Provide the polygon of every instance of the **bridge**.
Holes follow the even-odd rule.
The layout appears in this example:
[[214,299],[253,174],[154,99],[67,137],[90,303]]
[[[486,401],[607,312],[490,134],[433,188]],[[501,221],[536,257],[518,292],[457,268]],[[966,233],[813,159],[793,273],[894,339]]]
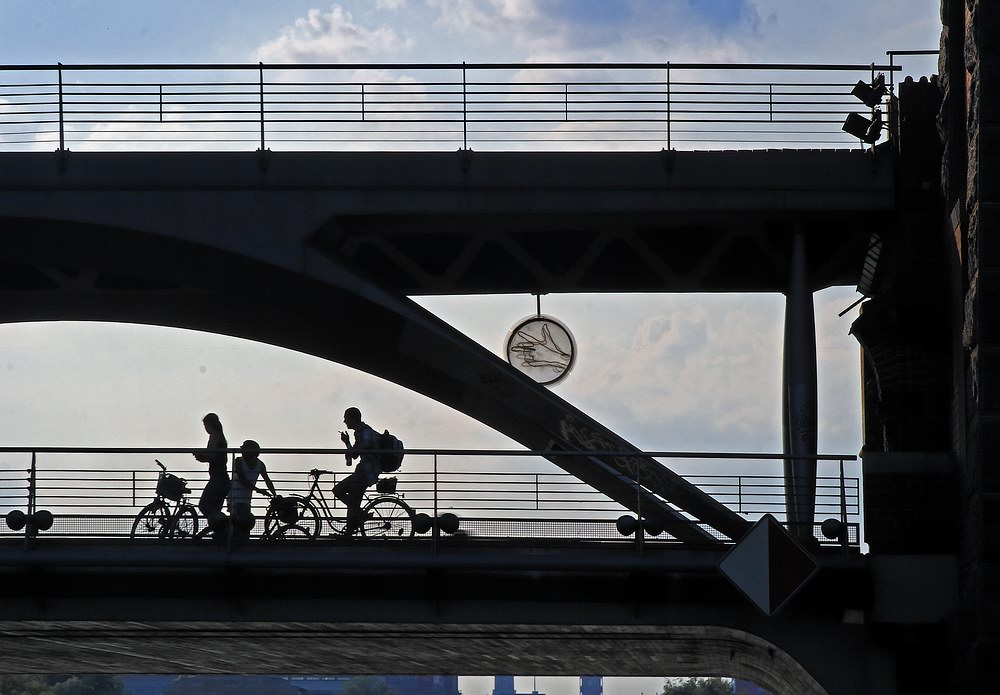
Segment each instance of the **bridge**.
[[[795,74],[808,66],[763,66],[741,86],[713,75],[725,66],[608,66],[609,71],[659,71],[657,79],[590,79],[597,66],[520,66],[524,71],[565,69],[573,79],[469,80],[471,69],[510,73],[513,66],[461,66],[462,80],[431,79],[415,92],[394,80],[377,87],[338,78],[307,89],[294,79],[275,79],[276,66],[199,66],[211,80],[149,81],[149,70],[171,73],[185,66],[8,66],[0,123],[11,132],[4,109],[21,119],[0,160],[0,227],[4,237],[0,321],[105,320],[186,327],[272,343],[353,366],[428,395],[497,429],[664,532],[671,542],[620,541],[565,546],[537,540],[526,547],[441,538],[392,548],[252,545],[233,549],[136,544],[90,537],[4,547],[3,638],[12,670],[134,671],[137,661],[154,670],[187,672],[232,669],[205,653],[254,633],[260,672],[338,669],[390,673],[495,672],[735,675],[791,692],[891,692],[925,652],[910,648],[951,614],[947,596],[949,564],[939,558],[863,557],[849,547],[815,548],[822,571],[778,618],[763,618],[717,572],[718,559],[751,527],[746,516],[538,385],[407,299],[408,295],[439,293],[614,291],[773,291],[787,294],[785,389],[784,518],[801,539],[816,543],[815,369],[811,293],[825,286],[850,283],[875,294],[882,234],[899,226],[900,166],[919,159],[930,107],[916,84],[891,105],[904,113],[893,139],[873,149],[676,151],[691,126],[709,124],[715,144],[733,144],[747,126],[792,129],[800,146],[821,126],[837,138],[849,107],[839,101],[844,84],[819,88]],[[407,130],[407,148],[426,148],[413,123],[434,125],[435,139],[463,135],[457,152],[279,151],[276,144],[350,134],[357,146]],[[254,137],[257,152],[212,150],[220,129]],[[875,66],[822,66],[819,71],[871,80]],[[497,123],[514,132],[505,151],[488,151]],[[568,151],[566,131],[612,151]],[[371,327],[364,339],[335,330],[345,318]],[[553,135],[554,151],[524,147],[541,129]],[[613,151],[635,141],[655,143],[653,151]],[[257,77],[248,83],[215,76],[228,70]],[[380,644],[377,658],[357,647],[360,639]],[[902,580],[915,570],[928,580],[924,588]],[[159,151],[177,136],[188,151]],[[708,77],[678,80],[678,73],[700,70]],[[299,71],[334,70],[333,66],[292,66]],[[246,598],[230,598],[236,585],[246,588]],[[435,74],[460,66],[422,66]],[[692,93],[714,92],[709,105]],[[743,76],[756,66],[729,66]]]
[[[249,540],[216,542],[134,527],[135,514],[155,493],[155,471],[107,465],[118,459],[174,455],[188,451],[43,449],[30,452],[4,448],[3,455],[34,462],[27,472],[4,472],[0,484],[3,505],[52,512],[54,521],[42,531],[0,529],[0,559],[5,570],[1,605],[6,669],[25,672],[53,667],[82,672],[224,673],[232,669],[228,650],[239,645],[258,673],[423,673],[438,670],[487,675],[497,669],[552,673],[589,664],[593,669],[639,675],[724,671],[810,692],[840,678],[825,652],[835,643],[866,662],[882,648],[824,613],[861,611],[867,600],[869,568],[858,553],[859,481],[830,476],[820,477],[819,513],[848,519],[848,533],[814,548],[823,570],[776,622],[763,616],[716,570],[721,551],[692,547],[651,524],[623,524],[624,507],[565,473],[501,473],[455,467],[475,456],[488,461],[540,456],[539,452],[409,451],[396,492],[408,506],[439,521],[410,533],[372,535],[348,543],[324,524],[313,538],[263,537],[267,507],[258,499],[258,522]],[[702,476],[689,480],[741,514],[781,513],[784,482],[773,475]],[[682,458],[726,459],[739,468],[768,460],[769,456],[642,452],[673,463]],[[306,494],[304,474],[287,471],[273,475],[279,491]],[[285,456],[325,461],[343,451],[265,451],[272,465]],[[107,468],[69,467],[58,460],[100,457]],[[182,472],[195,490],[203,484],[204,471]],[[813,649],[804,634],[823,635],[823,649]],[[821,461],[836,470],[842,459]]]

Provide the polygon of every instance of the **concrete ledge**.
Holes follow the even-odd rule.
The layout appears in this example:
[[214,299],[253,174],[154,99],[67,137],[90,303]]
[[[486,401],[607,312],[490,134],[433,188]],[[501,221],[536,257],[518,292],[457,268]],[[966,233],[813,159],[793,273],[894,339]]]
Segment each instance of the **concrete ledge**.
[[900,452],[866,451],[862,450],[860,456],[862,460],[864,474],[868,475],[920,473],[925,474],[951,474],[956,472],[956,464],[954,456],[949,452]]

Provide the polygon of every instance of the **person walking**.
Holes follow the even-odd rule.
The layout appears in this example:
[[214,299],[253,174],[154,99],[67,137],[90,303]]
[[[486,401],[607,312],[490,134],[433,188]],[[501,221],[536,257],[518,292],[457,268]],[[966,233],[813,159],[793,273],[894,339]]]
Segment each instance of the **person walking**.
[[[242,454],[233,461],[233,469],[229,499],[229,508],[234,528],[242,538],[247,538],[253,525],[253,518],[251,508],[252,495],[255,490],[269,497],[276,495],[276,490],[267,472],[263,461],[259,458],[260,446],[255,440],[245,440],[240,448]],[[263,490],[256,487],[259,478],[263,480],[268,488]]]
[[207,448],[193,452],[194,459],[209,464],[209,480],[204,489],[199,501],[198,507],[202,515],[207,518],[210,514],[221,511],[226,501],[230,488],[230,482],[227,466],[228,456],[227,452],[228,446],[219,417],[216,413],[207,413],[203,419],[203,425],[209,436]]

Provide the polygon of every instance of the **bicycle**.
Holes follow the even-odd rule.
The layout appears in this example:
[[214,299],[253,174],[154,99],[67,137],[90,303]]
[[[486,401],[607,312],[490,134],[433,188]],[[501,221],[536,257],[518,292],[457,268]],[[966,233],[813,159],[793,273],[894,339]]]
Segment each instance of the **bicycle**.
[[[336,516],[319,483],[321,476],[334,474],[329,470],[313,469],[308,473],[312,481],[306,496],[295,494],[272,499],[264,518],[264,528],[262,537],[280,539],[295,538],[318,539],[324,522],[331,530],[331,535],[345,535],[346,517]],[[365,491],[358,532],[361,536],[369,538],[411,538],[415,533],[413,523],[415,512],[395,491],[396,477],[378,479],[375,494]]]
[[198,513],[196,507],[187,501],[187,495],[191,492],[185,479],[168,473],[166,467],[158,460],[154,460],[161,469],[157,482],[155,499],[143,508],[136,516],[131,529],[131,538],[154,537],[163,539],[170,538],[194,538],[198,531]]

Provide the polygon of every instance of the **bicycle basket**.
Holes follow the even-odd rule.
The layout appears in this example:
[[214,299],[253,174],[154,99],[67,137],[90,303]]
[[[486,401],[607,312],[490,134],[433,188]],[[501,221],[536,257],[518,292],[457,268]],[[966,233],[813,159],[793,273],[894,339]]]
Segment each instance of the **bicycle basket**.
[[190,492],[185,480],[169,473],[164,473],[159,476],[156,488],[156,493],[165,498],[174,501],[178,501],[186,494]]
[[298,509],[295,498],[275,496],[272,500],[270,506],[274,509],[278,520],[284,524],[291,525],[295,524],[298,520],[299,516]]
[[387,477],[381,478],[377,481],[376,486],[377,493],[391,494],[396,492],[397,483],[398,481],[397,477],[393,476],[394,477]]

